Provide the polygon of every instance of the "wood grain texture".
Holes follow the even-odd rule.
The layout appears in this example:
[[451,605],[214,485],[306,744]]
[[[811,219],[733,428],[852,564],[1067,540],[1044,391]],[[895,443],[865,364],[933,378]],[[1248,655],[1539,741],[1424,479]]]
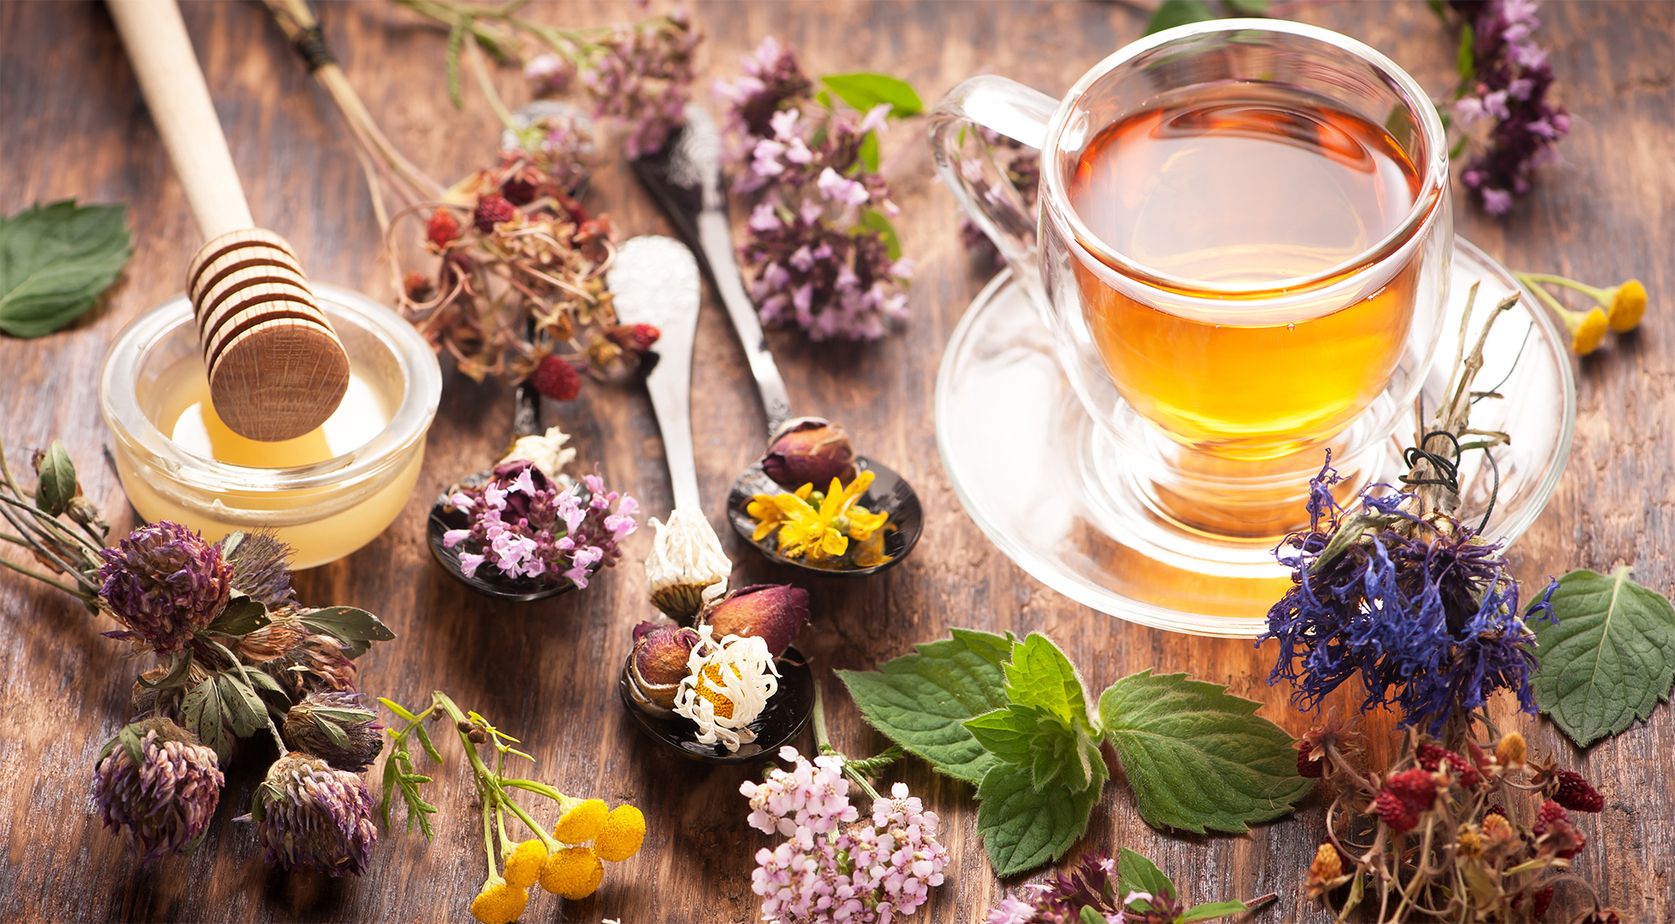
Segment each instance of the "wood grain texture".
[[[539,895],[526,921],[741,922],[757,918],[748,875],[763,837],[745,827],[740,769],[707,770],[672,761],[636,734],[613,689],[632,623],[645,614],[640,567],[650,532],[635,537],[626,563],[587,592],[524,608],[476,598],[430,563],[423,537],[426,486],[387,533],[349,559],[300,576],[304,599],[375,609],[402,637],[364,659],[364,687],[411,703],[440,686],[532,744],[542,777],[571,792],[640,803],[651,822],[645,851],[611,873],[595,899],[566,905]],[[1549,3],[1542,8],[1561,96],[1577,118],[1558,165],[1504,223],[1461,207],[1459,231],[1515,267],[1549,268],[1598,283],[1638,274],[1653,295],[1644,329],[1580,366],[1580,422],[1570,466],[1549,510],[1515,550],[1523,578],[1633,562],[1640,580],[1666,593],[1675,588],[1675,156],[1675,5],[1650,2]],[[435,792],[445,811],[436,841],[387,835],[366,878],[342,882],[265,870],[248,827],[234,824],[263,761],[236,763],[217,823],[196,853],[142,871],[90,811],[89,772],[99,745],[120,725],[136,665],[72,600],[7,576],[0,592],[0,920],[459,921],[484,872],[469,787],[454,755]],[[919,130],[905,127],[886,140],[886,162],[904,210],[902,238],[919,268],[907,331],[873,347],[811,346],[783,333],[772,338],[798,406],[827,412],[915,483],[928,507],[925,541],[909,562],[867,583],[813,582],[817,621],[799,644],[815,657],[840,747],[867,754],[882,745],[840,695],[831,668],[868,668],[956,625],[1051,633],[1097,687],[1139,668],[1185,669],[1267,703],[1265,712],[1298,734],[1310,723],[1264,682],[1272,653],[1240,642],[1188,638],[1128,626],[1069,603],[1025,576],[986,541],[961,510],[940,467],[930,414],[935,370],[945,340],[984,278],[960,247],[952,198],[934,181]],[[103,457],[95,384],[104,350],[122,324],[175,292],[199,239],[102,5],[10,2],[0,7],[0,210],[66,197],[130,203],[137,256],[105,305],[71,330],[37,341],[0,340],[0,426],[18,464],[26,449],[62,434],[93,498],[119,511],[123,495]],[[931,100],[963,76],[986,68],[1058,92],[1095,61],[1139,34],[1145,14],[1129,6],[1092,3],[698,3],[707,74],[733,73],[738,56],[770,31],[799,48],[811,73],[871,69],[899,72]],[[253,209],[295,245],[310,276],[386,295],[373,218],[344,127],[256,4],[188,4],[185,12]],[[1674,918],[1675,711],[1663,706],[1647,725],[1578,755],[1548,725],[1526,721],[1536,747],[1584,769],[1608,795],[1580,867],[1611,901],[1649,922]],[[327,5],[324,27],[354,83],[395,141],[437,177],[453,177],[484,162],[498,134],[483,106],[457,115],[446,100],[441,35],[384,4]],[[1169,838],[1143,825],[1119,777],[1103,797],[1082,847],[1146,852],[1197,901],[1280,892],[1261,922],[1322,920],[1298,889],[1322,821],[1319,805],[1242,837]],[[763,441],[743,356],[718,306],[705,294],[694,412],[700,478],[715,523],[730,481]],[[647,400],[638,391],[593,389],[585,400],[550,409],[610,478],[659,511],[671,500]],[[918,921],[975,922],[999,894],[977,839],[968,789],[909,761],[899,775],[947,820],[951,878]],[[1453,43],[1420,3],[1306,5],[1299,15],[1378,45],[1439,93],[1449,87]],[[474,468],[505,438],[507,391],[449,378],[420,484],[433,487]],[[655,210],[619,166],[598,175],[599,199],[626,234],[666,230]],[[541,11],[560,24],[596,23],[625,9],[578,1]],[[741,581],[787,579],[727,532]]]

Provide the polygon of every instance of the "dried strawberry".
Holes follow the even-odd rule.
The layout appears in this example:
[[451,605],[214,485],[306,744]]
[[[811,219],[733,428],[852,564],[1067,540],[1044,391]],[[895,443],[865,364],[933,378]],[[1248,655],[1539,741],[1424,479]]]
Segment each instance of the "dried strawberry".
[[1435,780],[1429,772],[1421,769],[1412,769],[1391,775],[1385,782],[1384,790],[1395,794],[1416,811],[1423,811],[1430,808],[1436,797],[1437,792]]
[[1531,919],[1538,921],[1544,917],[1551,903],[1554,893],[1554,888],[1550,885],[1536,891],[1532,896],[1531,911]]
[[1306,778],[1322,778],[1324,771],[1324,761],[1313,754],[1310,744],[1306,741],[1297,741],[1296,767],[1299,775]]
[[1377,795],[1370,811],[1396,832],[1406,832],[1412,830],[1418,823],[1418,813],[1411,808],[1405,800],[1389,790],[1384,790]]
[[1417,753],[1418,762],[1427,771],[1437,771],[1444,763],[1448,766],[1456,780],[1466,787],[1474,787],[1482,781],[1482,775],[1477,768],[1461,754],[1426,741],[1418,746]]
[[426,238],[431,245],[438,250],[443,250],[451,243],[459,238],[460,228],[459,221],[450,209],[438,208],[433,213],[426,225]]
[[1578,811],[1593,813],[1602,811],[1604,804],[1603,796],[1581,775],[1571,770],[1560,769],[1553,772],[1558,785],[1552,796],[1553,801],[1566,808]]
[[622,325],[612,330],[608,336],[614,343],[627,350],[642,353],[649,351],[656,343],[661,336],[659,328],[650,324],[639,323],[635,324]]
[[1545,839],[1545,847],[1559,857],[1569,859],[1582,851],[1587,839],[1573,825],[1565,808],[1555,801],[1547,800],[1540,807],[1536,824],[1531,828],[1531,832],[1538,840]]
[[545,357],[529,379],[539,393],[554,400],[565,401],[573,400],[579,392],[581,382],[579,373],[574,366],[560,357],[550,355]]
[[474,223],[478,231],[485,234],[492,232],[497,225],[513,219],[518,213],[516,207],[503,196],[497,193],[491,193],[480,197],[474,213]]

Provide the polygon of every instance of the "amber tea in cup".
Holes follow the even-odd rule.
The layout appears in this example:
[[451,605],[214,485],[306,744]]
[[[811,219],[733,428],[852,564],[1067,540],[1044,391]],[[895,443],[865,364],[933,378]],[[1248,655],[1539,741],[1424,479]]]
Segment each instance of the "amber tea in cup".
[[1388,381],[1406,341],[1415,293],[1412,267],[1401,267],[1381,288],[1344,302],[1310,306],[1310,314],[1240,323],[1240,301],[1344,265],[1397,229],[1416,200],[1420,173],[1388,131],[1360,117],[1284,91],[1236,88],[1194,95],[1176,104],[1136,111],[1099,132],[1082,153],[1068,184],[1070,204],[1099,242],[1173,280],[1175,290],[1223,302],[1227,310],[1212,319],[1176,314],[1105,284],[1085,265],[1074,265],[1083,311],[1104,364],[1123,399],[1178,440],[1243,457],[1286,454],[1335,434],[1371,403]]

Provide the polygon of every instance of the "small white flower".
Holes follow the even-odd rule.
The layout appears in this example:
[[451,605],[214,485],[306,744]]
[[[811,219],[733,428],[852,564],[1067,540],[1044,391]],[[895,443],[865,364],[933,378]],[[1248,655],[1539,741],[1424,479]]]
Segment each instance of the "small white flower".
[[557,425],[547,429],[544,434],[532,434],[519,437],[512,448],[500,462],[529,461],[551,481],[567,488],[574,482],[564,471],[576,455],[576,450],[566,446],[570,438]]
[[[695,741],[704,744],[720,744],[729,752],[737,751],[742,744],[754,741],[756,733],[748,727],[761,713],[778,688],[777,666],[763,638],[728,635],[717,642],[710,626],[701,626],[697,628],[700,638],[689,655],[687,676],[681,681],[675,696],[674,712],[692,721],[699,728]],[[731,705],[725,716],[717,713],[717,701]],[[701,683],[704,688],[704,695],[697,690]]]
[[645,564],[650,594],[654,605],[674,619],[688,619],[696,614],[703,604],[725,592],[732,565],[722,548],[718,535],[700,510],[675,509],[666,523],[653,518],[651,523],[655,531],[652,550]]

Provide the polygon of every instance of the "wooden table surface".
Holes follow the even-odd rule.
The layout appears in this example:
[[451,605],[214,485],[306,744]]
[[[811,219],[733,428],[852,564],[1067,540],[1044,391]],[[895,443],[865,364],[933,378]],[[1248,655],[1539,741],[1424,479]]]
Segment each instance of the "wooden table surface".
[[[596,898],[564,906],[542,895],[527,920],[739,923],[757,918],[748,878],[763,837],[744,825],[743,768],[706,770],[672,760],[636,734],[613,689],[633,622],[646,613],[641,566],[650,530],[633,538],[627,561],[588,592],[533,606],[498,605],[471,594],[431,563],[422,535],[430,489],[475,466],[504,439],[504,390],[448,377],[418,491],[389,532],[346,560],[300,575],[304,600],[374,609],[401,635],[362,660],[364,688],[411,703],[440,687],[532,745],[542,778],[570,791],[643,805],[651,828],[643,853],[612,871]],[[1675,582],[1675,54],[1675,4],[1664,2],[1544,3],[1542,33],[1575,127],[1536,191],[1502,222],[1460,207],[1458,230],[1514,267],[1552,269],[1601,284],[1638,274],[1653,295],[1643,331],[1581,364],[1575,448],[1553,503],[1515,550],[1524,579],[1633,562],[1640,580],[1667,593]],[[343,881],[273,872],[260,865],[251,830],[232,823],[266,759],[235,763],[217,821],[196,852],[143,871],[91,811],[89,774],[99,746],[122,722],[136,665],[72,600],[7,575],[0,595],[0,919],[459,921],[483,874],[477,817],[456,749],[435,793],[444,809],[434,843],[399,833],[382,837],[367,877]],[[939,462],[931,418],[934,378],[944,342],[984,279],[961,250],[952,198],[934,181],[919,126],[886,138],[887,167],[904,210],[902,237],[918,268],[907,330],[873,347],[810,346],[783,334],[772,340],[799,404],[827,411],[912,480],[928,506],[925,540],[910,561],[872,581],[811,583],[817,621],[799,643],[815,656],[839,747],[866,754],[883,746],[845,699],[830,669],[870,667],[954,626],[1052,634],[1096,689],[1136,669],[1187,670],[1267,703],[1264,713],[1299,734],[1310,724],[1265,683],[1272,651],[1138,628],[1079,607],[1040,586],[993,548],[961,510]],[[37,341],[0,340],[0,421],[14,461],[59,435],[80,464],[87,493],[131,524],[115,475],[100,458],[107,436],[97,411],[96,381],[103,352],[121,325],[177,290],[197,236],[104,9],[93,3],[4,2],[0,15],[0,210],[66,197],[129,203],[137,256],[104,305],[75,328]],[[899,72],[932,100],[963,76],[987,68],[1057,93],[1099,58],[1140,34],[1146,14],[1127,5],[1095,3],[701,3],[703,89],[770,31],[797,47],[811,73],[869,69]],[[344,127],[257,3],[188,3],[186,13],[253,208],[297,244],[313,277],[387,296],[372,214]],[[1606,812],[1589,820],[1580,869],[1614,903],[1648,922],[1675,917],[1675,711],[1661,706],[1650,723],[1578,755],[1546,723],[1522,720],[1536,746],[1583,770],[1608,794]],[[442,36],[384,3],[328,6],[325,27],[353,82],[394,139],[436,177],[453,177],[484,162],[499,133],[481,100],[461,115],[446,100]],[[1299,886],[1322,824],[1319,804],[1244,837],[1172,838],[1145,827],[1121,784],[1108,787],[1081,847],[1146,852],[1197,901],[1280,892],[1258,921],[1320,920]],[[695,377],[698,469],[714,522],[732,478],[764,438],[740,347],[707,293]],[[659,440],[643,392],[600,389],[555,412],[589,459],[654,512],[670,505]],[[970,790],[909,760],[897,773],[946,820],[950,878],[918,920],[975,922],[1000,893],[975,834]],[[1298,17],[1343,30],[1385,50],[1439,94],[1450,87],[1454,42],[1421,3],[1299,5]],[[599,173],[599,198],[625,235],[667,230],[649,201],[614,167]],[[724,531],[741,583],[786,578]],[[566,2],[541,14],[569,25],[600,23],[625,8]]]

